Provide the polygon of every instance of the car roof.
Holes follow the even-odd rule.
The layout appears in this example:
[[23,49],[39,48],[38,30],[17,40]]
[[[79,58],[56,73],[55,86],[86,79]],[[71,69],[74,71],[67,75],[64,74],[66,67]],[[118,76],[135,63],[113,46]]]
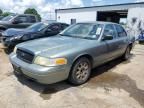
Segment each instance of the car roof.
[[61,22],[54,22],[42,21],[43,22],[39,22],[41,23],[54,24],[64,24],[69,25],[69,24]]
[[33,14],[18,14],[16,15],[20,15],[31,16],[37,16]]
[[87,22],[78,22],[81,23],[85,23],[98,24],[113,24],[120,25],[120,24],[112,22],[100,21],[91,21]]

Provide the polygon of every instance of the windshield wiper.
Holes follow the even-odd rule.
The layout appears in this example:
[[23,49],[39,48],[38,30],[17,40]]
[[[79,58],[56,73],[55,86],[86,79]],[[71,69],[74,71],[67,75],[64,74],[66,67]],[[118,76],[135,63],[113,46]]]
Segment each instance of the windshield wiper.
[[61,36],[72,37],[76,37],[74,36],[73,36],[65,34],[58,34]]
[[88,39],[93,40],[95,38],[88,37],[76,36],[69,35],[65,34],[60,34],[58,35],[63,36],[75,38]]
[[94,40],[94,38],[88,37],[82,37],[83,39],[87,39]]

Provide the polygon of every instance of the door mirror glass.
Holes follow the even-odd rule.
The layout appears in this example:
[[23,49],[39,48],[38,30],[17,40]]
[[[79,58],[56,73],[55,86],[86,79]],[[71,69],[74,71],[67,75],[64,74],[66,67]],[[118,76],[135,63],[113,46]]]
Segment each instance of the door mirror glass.
[[102,40],[112,40],[113,38],[113,36],[111,35],[105,35]]
[[103,39],[101,40],[112,40],[113,38],[113,31],[111,30],[105,30],[103,35]]

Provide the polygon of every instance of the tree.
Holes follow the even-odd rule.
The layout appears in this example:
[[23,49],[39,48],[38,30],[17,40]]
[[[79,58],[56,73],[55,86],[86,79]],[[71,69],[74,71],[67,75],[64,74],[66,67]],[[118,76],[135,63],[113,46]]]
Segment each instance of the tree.
[[2,13],[2,16],[5,17],[11,14],[10,12],[6,12]]
[[0,8],[0,14],[1,16],[3,12]]
[[32,14],[37,16],[39,21],[41,21],[41,17],[38,13],[36,9],[32,8],[29,8],[25,10],[24,13],[25,14]]

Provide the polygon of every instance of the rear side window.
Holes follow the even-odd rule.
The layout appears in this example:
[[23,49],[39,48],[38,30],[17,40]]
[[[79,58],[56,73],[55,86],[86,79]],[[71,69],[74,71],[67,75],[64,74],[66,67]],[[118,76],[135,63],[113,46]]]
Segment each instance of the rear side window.
[[117,31],[118,37],[126,37],[127,35],[126,30],[125,32],[124,28],[119,25],[115,25]]
[[35,16],[29,16],[30,22],[31,23],[35,23],[36,21],[36,20]]
[[26,16],[18,16],[16,19],[20,21],[22,21],[22,23],[28,22],[28,17]]
[[59,31],[60,29],[59,24],[52,24],[50,27],[51,30],[55,31]]

